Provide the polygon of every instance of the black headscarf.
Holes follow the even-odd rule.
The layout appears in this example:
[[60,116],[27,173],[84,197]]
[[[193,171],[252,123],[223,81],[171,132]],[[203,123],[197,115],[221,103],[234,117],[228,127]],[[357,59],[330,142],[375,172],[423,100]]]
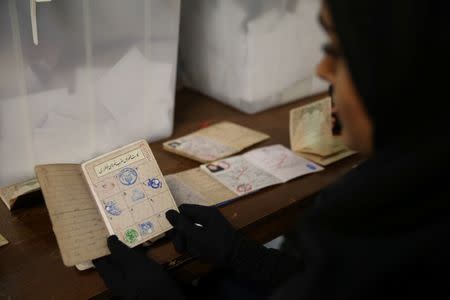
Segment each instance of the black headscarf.
[[450,1],[442,0],[427,1],[423,0],[379,0],[375,1],[357,0],[325,0],[331,13],[337,35],[355,85],[374,124],[376,151],[390,143],[427,143],[427,139],[435,136],[449,136],[450,120],[450,73]]
[[394,299],[405,299],[416,296],[428,298],[438,295],[447,300],[450,296],[447,279],[443,273],[450,265],[450,161],[449,108],[450,14],[448,0],[423,1],[405,0],[326,0],[333,19],[338,38],[355,85],[374,124],[375,132],[375,154],[320,194],[298,228],[298,243],[306,268],[279,290],[276,299]]

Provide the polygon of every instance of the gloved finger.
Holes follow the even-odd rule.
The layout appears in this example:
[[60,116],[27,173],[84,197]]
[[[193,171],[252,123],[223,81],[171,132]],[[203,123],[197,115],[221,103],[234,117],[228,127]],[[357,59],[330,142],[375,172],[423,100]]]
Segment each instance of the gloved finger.
[[177,232],[177,235],[181,234],[187,237],[191,236],[195,231],[195,230],[199,228],[194,224],[194,222],[185,216],[173,210],[169,210],[166,214],[166,216],[168,220]]
[[192,220],[194,222],[199,223],[203,225],[208,225],[208,224],[213,217],[218,216],[222,216],[219,210],[215,207],[205,206],[190,204],[184,204],[179,207],[181,214],[186,216]]
[[132,272],[135,268],[140,267],[161,269],[161,266],[147,256],[145,247],[138,246],[134,249],[130,248],[123,243],[116,236],[112,236],[108,238],[108,246],[111,252],[111,258],[114,264],[118,265],[123,269],[125,274]]
[[183,253],[186,252],[186,240],[183,235],[179,234],[176,234],[173,239],[172,241],[176,251],[179,253]]
[[176,230],[173,228],[171,229],[165,233],[165,237],[169,239],[169,240],[173,240],[175,238],[176,234]]
[[114,264],[116,264],[125,270],[128,266],[138,259],[138,254],[119,240],[114,234],[107,239],[107,244],[109,249],[111,253],[111,259]]
[[97,270],[100,275],[109,289],[123,288],[124,282],[125,282],[123,274],[121,268],[113,263],[110,256],[106,256],[92,261]]
[[172,242],[177,252],[181,253],[185,252],[186,244],[186,242],[182,234],[177,232],[177,230],[173,228],[167,232],[166,233],[166,237],[170,239]]
[[[179,216],[179,212],[175,210],[171,209],[172,210],[168,210],[165,215],[166,217],[166,218],[172,226],[176,226],[175,225]],[[170,233],[169,234],[170,236]]]

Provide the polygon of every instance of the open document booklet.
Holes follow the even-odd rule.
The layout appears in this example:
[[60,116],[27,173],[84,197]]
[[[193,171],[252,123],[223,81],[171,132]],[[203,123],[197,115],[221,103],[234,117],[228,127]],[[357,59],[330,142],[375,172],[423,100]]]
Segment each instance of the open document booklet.
[[263,141],[270,137],[265,134],[239,125],[234,123],[224,121],[199,130],[191,134],[172,140],[168,141],[163,144],[163,148],[167,151],[204,163],[214,161],[237,153],[253,145]]
[[323,166],[326,166],[352,155],[356,153],[346,147],[338,136],[333,136],[332,131],[332,124],[331,115],[332,108],[331,97],[326,98],[298,108],[291,110],[290,115],[290,133],[291,149],[298,154]]
[[166,180],[178,205],[185,203],[204,205],[221,205],[227,202],[270,186],[286,182],[292,179],[308,174],[321,171],[323,168],[297,155],[282,145],[274,145],[250,151],[242,155],[232,157],[206,164],[194,169],[166,176]]
[[127,245],[132,247],[160,237],[172,227],[165,217],[165,212],[171,209],[178,209],[148,144],[144,139],[129,145],[86,162],[81,165],[75,164],[56,164],[36,166],[35,170],[44,196],[63,261],[66,266],[78,265],[99,257],[109,254],[106,242],[107,237],[114,234]]

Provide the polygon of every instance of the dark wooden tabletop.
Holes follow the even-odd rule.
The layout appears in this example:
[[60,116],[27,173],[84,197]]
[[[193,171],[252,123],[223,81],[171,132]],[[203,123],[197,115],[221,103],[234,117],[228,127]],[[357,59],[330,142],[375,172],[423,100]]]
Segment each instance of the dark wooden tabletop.
[[[0,204],[0,231],[11,243],[0,248],[0,297],[8,297],[24,299],[88,299],[105,291],[106,287],[96,272],[91,270],[81,272],[73,268],[68,268],[63,265],[60,254],[45,205],[40,191],[21,198],[11,213],[3,204]],[[320,190],[346,173],[362,159],[358,156],[354,156],[327,167],[325,171],[293,180],[285,184],[278,185],[239,199],[221,208],[224,215],[230,220],[234,227],[241,230],[251,238],[263,242],[267,241],[292,229],[312,197]],[[196,130],[206,125],[225,120],[231,121],[269,134],[272,138],[252,148],[275,144],[282,144],[289,147],[289,110],[319,98],[324,95],[309,98],[253,115],[247,115],[202,95],[189,90],[182,90],[177,94],[173,137],[178,137]],[[192,278],[208,269],[208,266],[178,254],[169,241],[162,239],[149,249],[149,255],[161,264],[165,264],[180,278]],[[163,151],[161,141],[150,145],[164,175],[196,167],[199,163]]]

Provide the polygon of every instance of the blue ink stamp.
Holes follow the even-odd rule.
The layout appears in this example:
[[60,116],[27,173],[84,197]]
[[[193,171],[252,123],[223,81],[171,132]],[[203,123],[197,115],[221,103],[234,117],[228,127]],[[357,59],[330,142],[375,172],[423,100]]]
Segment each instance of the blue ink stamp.
[[146,197],[144,192],[142,190],[138,189],[133,189],[132,193],[131,198],[133,201],[138,201],[144,199]]
[[315,171],[313,170],[317,170],[317,167],[314,165],[310,163],[308,163],[307,166],[309,169]]
[[147,186],[152,188],[153,189],[157,189],[162,188],[162,183],[159,179],[155,178],[153,178],[148,180],[147,180],[146,184]]
[[118,176],[120,181],[122,184],[127,186],[131,185],[135,183],[137,179],[137,173],[135,169],[129,168],[125,168],[121,170]]
[[145,221],[147,222],[141,223],[139,224],[139,228],[141,232],[142,236],[143,235],[149,234],[153,232],[153,224],[149,221]]
[[111,215],[115,216],[119,216],[120,215],[122,211],[118,208],[116,202],[114,201],[110,201],[105,204],[105,211]]

